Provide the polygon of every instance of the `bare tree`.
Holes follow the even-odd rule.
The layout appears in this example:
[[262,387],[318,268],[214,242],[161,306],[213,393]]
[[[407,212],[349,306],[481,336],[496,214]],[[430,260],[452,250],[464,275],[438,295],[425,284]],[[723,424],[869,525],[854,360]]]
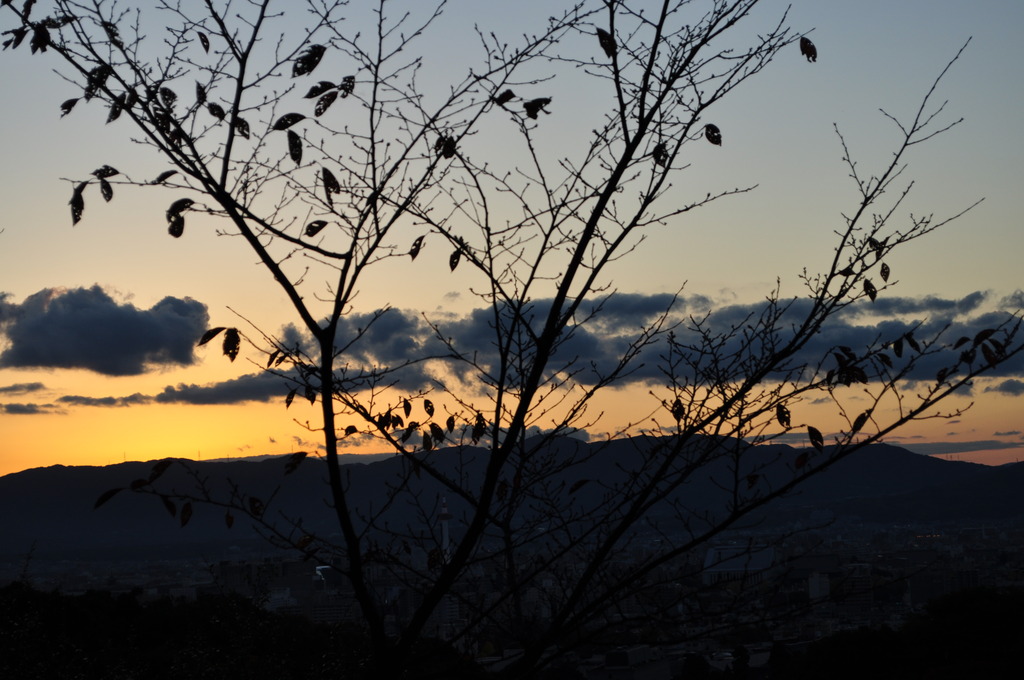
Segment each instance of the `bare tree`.
[[[804,273],[805,294],[791,299],[771,291],[758,315],[731,321],[673,303],[623,342],[615,361],[594,365],[581,360],[580,338],[616,299],[608,270],[638,245],[699,208],[747,188],[688,198],[670,186],[695,145],[720,145],[726,133],[709,120],[717,104],[791,46],[815,62],[818,50],[781,16],[746,43],[736,40],[760,0],[672,0],[649,7],[623,0],[572,3],[516,42],[482,29],[476,35],[481,60],[443,89],[421,86],[430,61],[417,45],[438,23],[446,4],[378,2],[371,12],[334,0],[304,2],[159,0],[154,15],[103,0],[7,4],[7,46],[55,57],[81,94],[61,107],[106,106],[108,121],[129,118],[139,139],[167,163],[167,171],[147,182],[105,165],[72,188],[72,221],[83,218],[87,190],[110,200],[114,185],[158,185],[174,193],[165,213],[170,236],[185,238],[194,213],[220,218],[224,232],[240,236],[289,299],[308,344],[232,327],[211,328],[200,344],[217,338],[232,361],[247,339],[296,396],[319,404],[330,499],[342,540],[335,543],[269,511],[269,501],[237,488],[220,494],[196,474],[194,491],[174,493],[173,501],[212,503],[261,523],[270,538],[335,565],[349,582],[371,641],[373,673],[383,678],[412,676],[417,642],[439,634],[467,650],[487,638],[515,639],[524,651],[503,673],[526,678],[572,647],[637,620],[675,625],[698,601],[679,575],[700,573],[689,557],[811,476],[916,419],[949,416],[935,408],[948,396],[1021,351],[1014,316],[969,338],[906,329],[861,346],[818,342],[848,306],[869,304],[890,287],[889,253],[955,219],[903,218],[898,212],[910,188],[902,179],[912,148],[955,125],[933,101],[937,79],[912,120],[893,120],[902,137],[890,163],[867,178],[845,152],[861,200],[835,228],[836,245],[819,274]],[[451,270],[471,268],[486,313],[487,343],[469,342],[446,318],[425,319],[433,338],[410,343],[406,361],[384,363],[374,349],[392,309],[358,310],[356,296],[370,272],[425,251],[443,245]],[[628,379],[643,364],[659,366],[650,417],[626,427],[604,447],[584,446],[571,437],[601,420],[588,409],[597,394]],[[568,158],[550,157],[546,117],[563,93],[584,83],[607,94],[591,135]],[[405,460],[385,499],[360,505],[338,452],[347,438],[373,438]],[[810,398],[831,400],[846,426],[829,438],[800,416],[801,403]],[[386,606],[386,589],[397,584],[418,594],[401,616]],[[762,444],[804,431],[808,448],[798,452]],[[685,489],[702,478],[721,492],[712,499],[689,499]],[[167,462],[134,490],[154,491]],[[495,135],[505,140],[501,158],[487,152]],[[402,512],[416,512],[423,522],[401,523]]]

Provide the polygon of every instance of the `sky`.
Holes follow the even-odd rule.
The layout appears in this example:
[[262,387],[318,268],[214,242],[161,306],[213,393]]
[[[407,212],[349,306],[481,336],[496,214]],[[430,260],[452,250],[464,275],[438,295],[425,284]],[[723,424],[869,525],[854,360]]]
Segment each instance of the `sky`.
[[[825,268],[832,255],[833,231],[857,200],[833,125],[839,126],[864,171],[884,165],[896,142],[895,127],[878,109],[899,117],[910,116],[936,76],[968,38],[972,40],[936,93],[950,122],[963,116],[964,123],[912,153],[906,176],[916,182],[902,214],[949,216],[983,198],[967,215],[896,254],[890,264],[899,283],[868,309],[858,309],[839,321],[835,337],[868,343],[880,323],[918,321],[935,328],[947,323],[968,333],[996,312],[1024,307],[1022,288],[1024,141],[1018,122],[1024,119],[1024,4],[1016,0],[794,0],[791,4],[766,0],[748,30],[765,30],[788,6],[790,24],[816,42],[819,60],[808,64],[795,45],[715,109],[724,144],[697,150],[677,185],[680,199],[718,189],[757,185],[755,190],[715,204],[653,234],[611,271],[619,297],[603,321],[581,337],[580,354],[599,363],[613,359],[624,335],[684,284],[684,309],[738,318],[779,284],[784,298],[801,295],[800,271]],[[83,221],[72,227],[68,205],[72,183],[104,164],[152,177],[165,168],[151,150],[132,143],[127,121],[104,125],[105,111],[84,107],[61,119],[60,103],[79,92],[57,74],[49,54],[31,55],[25,46],[0,53],[0,146],[5,152],[0,178],[0,474],[49,465],[98,465],[171,456],[210,459],[291,452],[316,446],[305,422],[315,421],[316,411],[300,400],[286,410],[281,382],[261,372],[253,355],[228,363],[215,348],[194,346],[197,338],[211,325],[278,330],[294,321],[282,294],[238,239],[191,227],[186,239],[168,238],[163,208],[178,195],[118,187],[110,204],[89,193]],[[974,404],[962,417],[913,423],[888,441],[923,453],[994,464],[1024,459],[1024,363],[1016,362],[977,383],[950,408]],[[396,308],[374,344],[380,356],[403,357],[411,339],[424,334],[423,315],[443,317],[469,341],[484,332],[466,274],[448,272],[447,256],[428,249],[416,261],[366,282],[350,324],[384,304]],[[462,73],[479,51],[471,38],[473,24],[515,35],[543,27],[551,2],[500,3],[457,0],[423,43],[429,78]],[[543,125],[555,152],[567,155],[587,107],[602,93],[558,86]],[[653,409],[647,383],[658,375],[641,371],[634,381],[600,398],[605,418],[591,429],[595,436],[642,417]]]

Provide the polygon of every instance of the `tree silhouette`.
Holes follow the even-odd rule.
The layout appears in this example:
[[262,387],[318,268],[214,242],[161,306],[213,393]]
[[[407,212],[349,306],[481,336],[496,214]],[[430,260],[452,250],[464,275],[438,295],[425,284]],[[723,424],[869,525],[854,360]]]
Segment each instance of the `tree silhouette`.
[[[319,433],[339,539],[314,534],[242,488],[212,489],[197,471],[194,489],[160,487],[168,460],[126,489],[157,495],[184,526],[196,502],[222,506],[229,526],[239,516],[261,524],[269,539],[336,566],[359,604],[377,677],[414,676],[417,643],[438,634],[465,650],[497,638],[524,650],[502,673],[526,678],[580,644],[641,623],[674,638],[684,611],[698,616],[688,557],[806,479],[913,420],[943,416],[935,407],[979,375],[1021,352],[1015,317],[958,340],[912,328],[855,348],[838,342],[813,350],[837,316],[852,305],[870,304],[891,286],[888,255],[952,220],[896,216],[909,189],[899,182],[913,147],[951,128],[932,101],[938,78],[911,119],[894,121],[901,136],[891,161],[866,178],[839,137],[859,199],[835,230],[836,242],[820,273],[803,273],[804,296],[789,299],[771,290],[760,312],[735,322],[682,310],[678,299],[621,342],[615,359],[588,365],[579,344],[615,298],[610,282],[611,266],[698,208],[751,189],[742,187],[690,198],[670,190],[698,144],[722,145],[722,130],[706,120],[721,101],[783,54],[817,58],[812,43],[789,28],[784,14],[747,46],[730,45],[735,27],[751,23],[759,0],[667,1],[654,9],[623,0],[570,4],[514,42],[480,28],[478,65],[440,87],[423,84],[424,38],[438,26],[446,4],[382,2],[369,14],[338,0],[275,1],[160,0],[159,29],[115,2],[4,3],[11,49],[31,35],[30,50],[59,61],[82,94],[61,106],[63,116],[82,106],[103,107],[168,164],[152,182],[105,165],[72,186],[72,223],[85,219],[94,191],[112,201],[115,185],[146,187],[167,196],[166,225],[172,238],[190,238],[196,214],[239,237],[285,294],[307,342],[224,326],[209,329],[199,344],[218,341],[229,360],[249,351],[289,386],[284,407],[298,397],[320,406]],[[379,285],[378,273],[441,250],[451,271],[471,269],[472,291],[484,305],[487,339],[470,339],[442,316],[426,318],[431,338],[410,338],[405,359],[389,362],[375,348],[394,312],[388,307],[357,311],[360,287]],[[577,446],[571,436],[595,424],[594,397],[628,380],[643,362],[658,363],[650,416],[619,433],[644,435],[598,447]],[[405,461],[386,498],[357,506],[338,449],[355,440],[387,446]],[[603,89],[609,107],[567,159],[547,152],[552,114],[584,86]],[[800,413],[809,399],[829,401],[845,425],[829,437]],[[722,493],[712,506],[690,503],[686,484],[708,476]],[[398,621],[386,593],[397,586],[417,594]],[[802,452],[756,446],[798,432],[807,438]],[[419,513],[417,527],[390,522],[399,508]],[[283,473],[297,469],[307,452],[290,457]]]

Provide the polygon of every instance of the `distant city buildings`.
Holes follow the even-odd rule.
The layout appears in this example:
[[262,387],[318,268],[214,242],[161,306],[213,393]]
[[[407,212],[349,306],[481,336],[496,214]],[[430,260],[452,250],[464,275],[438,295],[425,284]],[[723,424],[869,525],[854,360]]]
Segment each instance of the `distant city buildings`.
[[[602,625],[607,632],[577,665],[589,678],[671,678],[695,654],[721,669],[734,662],[738,644],[747,652],[751,668],[764,661],[772,644],[798,645],[841,631],[864,627],[895,626],[936,597],[972,586],[1024,586],[1024,524],[980,525],[965,523],[878,526],[846,521],[812,532],[795,532],[783,541],[769,539],[779,531],[733,533],[695,556],[664,565],[650,577],[650,588],[637,590],[607,610]],[[0,582],[27,579],[34,587],[71,593],[97,589],[139,593],[148,598],[196,599],[206,593],[238,593],[269,610],[325,622],[360,622],[361,612],[344,574],[345,562],[320,563],[263,550],[252,553],[236,552],[233,557],[218,560],[74,561],[0,564]],[[464,651],[498,665],[515,654],[517,632],[544,621],[561,595],[557,570],[579,568],[568,556],[565,562],[533,577],[513,607],[499,598],[505,576],[494,561],[484,561],[444,597],[427,626],[428,635],[452,641]],[[372,574],[380,605],[395,633],[414,612],[436,572],[450,558],[451,530],[446,504],[442,502],[433,533],[435,544],[416,547],[410,558],[422,571],[421,581],[399,578],[383,563]],[[461,633],[484,610],[491,612],[497,623],[475,628],[472,638]],[[645,558],[645,538],[635,542],[635,560]]]

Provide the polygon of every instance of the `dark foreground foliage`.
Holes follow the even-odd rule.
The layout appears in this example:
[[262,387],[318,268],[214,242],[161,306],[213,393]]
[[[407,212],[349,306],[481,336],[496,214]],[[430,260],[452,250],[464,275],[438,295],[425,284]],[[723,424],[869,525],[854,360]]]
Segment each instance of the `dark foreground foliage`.
[[[208,596],[189,602],[166,599],[144,602],[135,594],[88,593],[75,596],[37,591],[22,583],[14,583],[0,589],[0,678],[32,680],[104,678],[112,680],[176,678],[230,680],[278,680],[361,679],[368,655],[365,637],[352,627],[318,624],[307,620],[270,613],[237,596]],[[442,646],[426,644],[421,650],[417,678],[480,678],[471,666]]]
[[[107,678],[112,680],[178,678],[233,680],[344,678],[358,680],[368,677],[369,646],[363,634],[353,627],[319,624],[304,619],[269,613],[238,596],[206,596],[192,602],[163,599],[143,602],[137,594],[114,594],[96,591],[80,595],[40,592],[20,582],[0,588],[0,678],[37,679]],[[1022,677],[1024,640],[1024,589],[981,588],[962,591],[937,600],[899,630],[881,629],[844,632],[816,642],[803,654],[788,652],[778,644],[765,671],[772,680],[842,680],[927,678],[931,680],[960,680],[964,678],[1015,679]],[[481,670],[440,643],[430,643],[419,648],[414,678],[478,679],[487,677]],[[692,656],[680,670],[684,680],[756,677],[745,668],[716,671],[700,656]]]
[[904,680],[910,678],[926,678],[930,680],[959,680],[975,678],[1016,680],[1024,676],[1024,616],[1024,589],[979,588],[961,591],[932,601],[925,612],[913,618],[898,630],[873,630],[865,629],[837,634],[813,644],[805,655],[791,660],[784,672],[776,673],[783,680],[808,680],[822,678],[833,680]]

